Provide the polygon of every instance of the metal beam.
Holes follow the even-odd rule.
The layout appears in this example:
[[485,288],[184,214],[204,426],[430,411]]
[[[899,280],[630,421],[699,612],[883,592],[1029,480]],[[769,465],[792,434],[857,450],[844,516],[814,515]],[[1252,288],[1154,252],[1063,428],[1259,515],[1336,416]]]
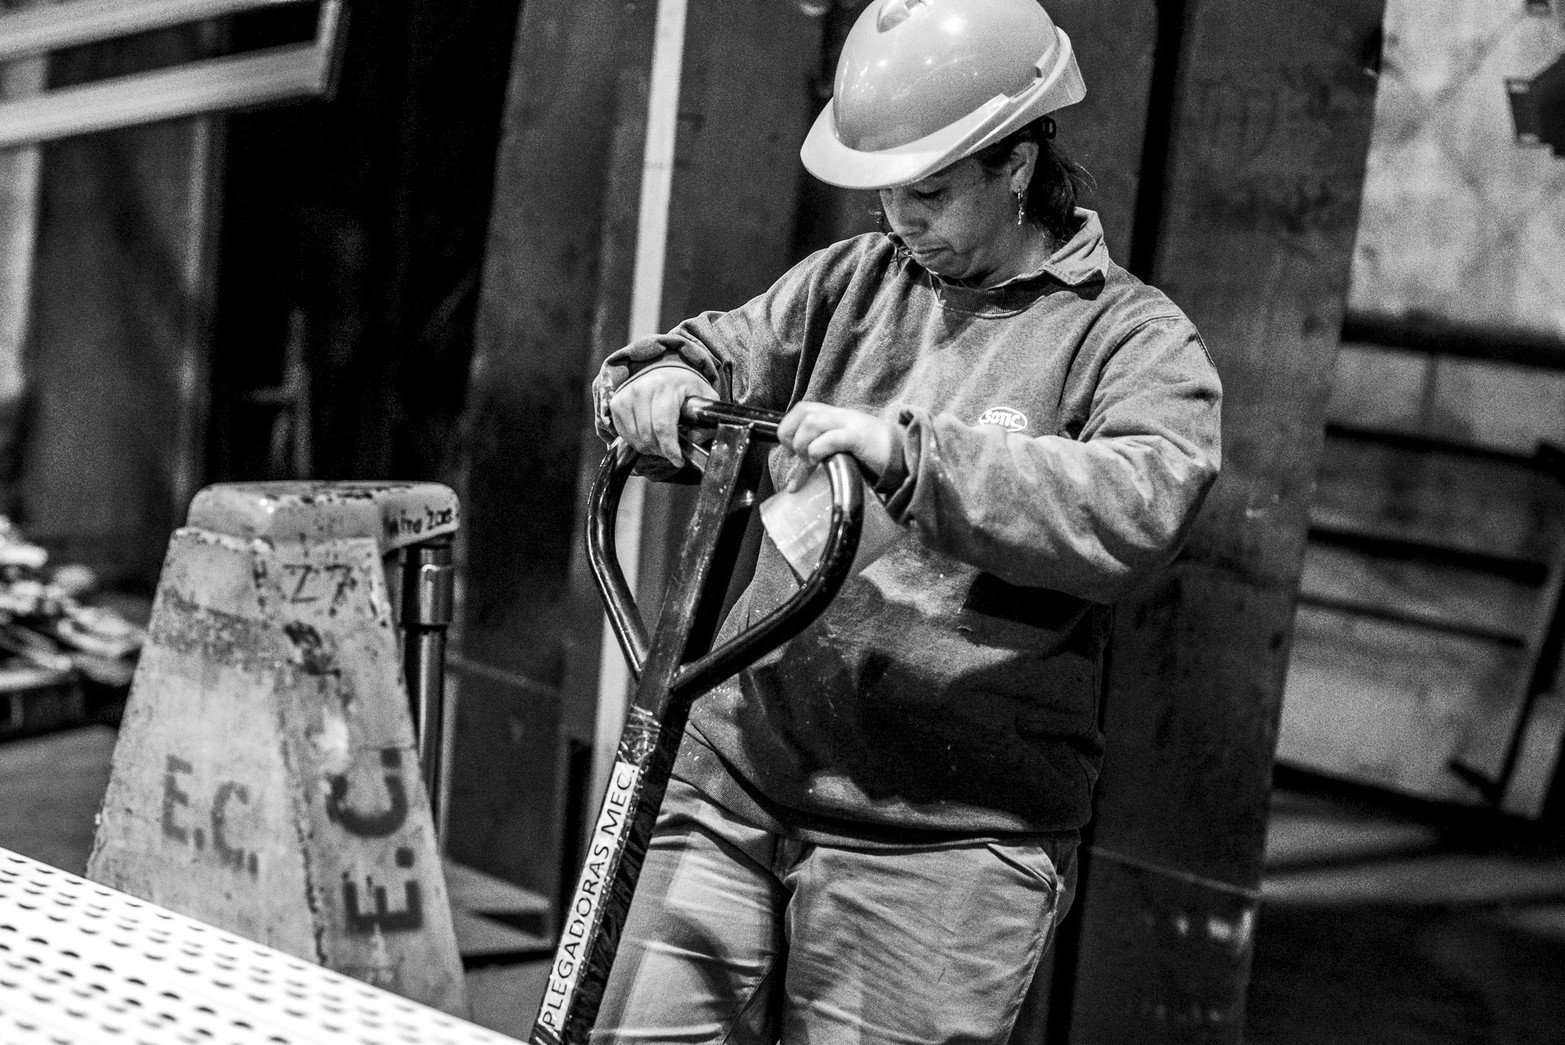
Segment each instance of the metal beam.
[[[0,149],[177,118],[327,95],[334,87],[343,41],[341,0],[323,0],[316,41],[195,62],[46,92],[0,104]],[[192,20],[196,8],[221,14],[301,0],[174,0],[153,4],[105,0],[91,6],[102,10],[98,17],[73,16],[53,25],[44,15],[80,6],[76,3],[0,17],[0,57],[39,53],[43,50],[105,40]],[[146,8],[140,21],[130,16],[131,8]],[[13,33],[22,18],[21,33]]]
[[75,0],[57,5],[0,13],[0,63],[65,48],[100,42],[192,22],[223,17],[255,9],[296,5],[316,0]]

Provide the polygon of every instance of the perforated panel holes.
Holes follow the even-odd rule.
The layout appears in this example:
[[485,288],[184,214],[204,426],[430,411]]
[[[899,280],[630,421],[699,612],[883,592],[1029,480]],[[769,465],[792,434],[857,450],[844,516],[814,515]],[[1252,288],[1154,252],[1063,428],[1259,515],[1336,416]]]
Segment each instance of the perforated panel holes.
[[207,1045],[326,1045],[469,1045],[508,1042],[507,1038],[98,885],[0,850],[0,1042],[4,1045]]

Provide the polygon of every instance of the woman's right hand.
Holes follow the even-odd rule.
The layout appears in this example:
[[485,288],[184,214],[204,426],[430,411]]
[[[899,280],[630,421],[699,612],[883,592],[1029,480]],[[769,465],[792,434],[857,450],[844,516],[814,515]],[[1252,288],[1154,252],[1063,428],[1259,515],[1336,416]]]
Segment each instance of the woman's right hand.
[[697,373],[682,365],[667,365],[639,374],[616,391],[608,402],[615,432],[641,454],[662,456],[678,467],[685,463],[679,444],[679,425],[681,409],[685,400],[692,397],[719,398],[715,389]]

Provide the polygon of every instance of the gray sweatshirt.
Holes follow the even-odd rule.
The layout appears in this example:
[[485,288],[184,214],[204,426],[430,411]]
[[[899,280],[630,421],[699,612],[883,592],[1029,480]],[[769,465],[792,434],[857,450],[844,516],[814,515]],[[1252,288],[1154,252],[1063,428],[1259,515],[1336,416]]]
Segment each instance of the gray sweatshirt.
[[[1073,832],[1086,822],[1103,749],[1098,708],[1110,606],[1174,556],[1219,466],[1219,379],[1197,331],[1172,301],[1110,261],[1096,214],[1082,210],[1080,230],[1038,271],[980,291],[947,283],[925,269],[891,237],[875,233],[835,244],[803,260],[761,296],[730,312],[704,314],[610,355],[594,386],[600,433],[612,435],[607,399],[624,384],[654,366],[685,365],[701,373],[727,399],[779,411],[806,399],[859,409],[896,423],[903,457],[876,486],[904,533],[888,552],[848,583],[822,618],[775,654],[696,701],[676,773],[730,808],[764,815],[789,830],[851,838],[934,839],[950,834]],[[725,635],[766,613],[795,590],[794,574],[767,539],[750,585],[724,624]]]

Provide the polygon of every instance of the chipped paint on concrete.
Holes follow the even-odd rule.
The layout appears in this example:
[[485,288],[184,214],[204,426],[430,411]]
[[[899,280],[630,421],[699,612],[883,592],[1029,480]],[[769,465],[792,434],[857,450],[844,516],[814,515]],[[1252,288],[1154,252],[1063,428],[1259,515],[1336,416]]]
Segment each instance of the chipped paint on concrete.
[[294,482],[223,484],[205,489],[191,503],[188,524],[209,531],[274,541],[296,541],[303,546],[359,537],[376,539],[383,554],[438,536],[455,533],[460,525],[460,504],[450,488],[434,483]]

